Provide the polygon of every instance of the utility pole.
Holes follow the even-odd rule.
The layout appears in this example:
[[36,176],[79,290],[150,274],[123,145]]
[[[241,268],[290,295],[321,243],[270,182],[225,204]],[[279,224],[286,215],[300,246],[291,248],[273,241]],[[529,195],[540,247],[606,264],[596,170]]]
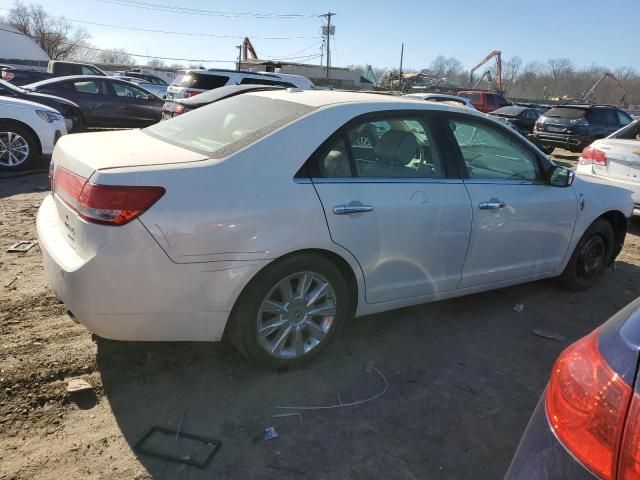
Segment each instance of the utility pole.
[[[327,24],[325,28],[326,30],[326,79],[328,80],[330,77],[330,37],[332,33],[331,17],[337,14],[329,11],[327,14],[319,15],[327,18]],[[335,25],[333,28],[335,32]]]
[[400,92],[402,92],[403,80],[403,61],[404,43],[402,43],[401,48],[400,66],[399,71],[399,88]]

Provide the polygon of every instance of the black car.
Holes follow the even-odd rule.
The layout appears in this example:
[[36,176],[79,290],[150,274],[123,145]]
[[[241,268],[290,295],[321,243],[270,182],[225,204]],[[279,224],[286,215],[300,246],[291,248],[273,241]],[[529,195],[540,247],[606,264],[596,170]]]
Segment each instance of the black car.
[[28,91],[0,79],[0,96],[17,98],[30,101],[51,107],[61,113],[65,118],[68,133],[77,131],[81,116],[79,106],[73,102],[56,96]]
[[550,380],[527,426],[506,476],[506,480],[552,479],[640,479],[640,381],[637,377],[640,347],[640,299],[637,299],[615,315],[595,331],[571,345],[558,357],[552,371]]
[[522,106],[505,106],[490,113],[490,114],[509,123],[525,136],[531,133],[536,122],[540,116],[540,112],[536,109]]
[[79,107],[81,115],[81,128],[132,128],[145,127],[160,121],[163,100],[151,93],[129,82],[110,77],[98,76],[68,76],[34,83],[23,87],[26,91],[55,95],[76,103]]
[[629,115],[617,107],[608,105],[576,104],[566,104],[557,106],[549,110],[540,117],[536,123],[533,134],[540,144],[544,146],[547,153],[551,153],[555,147],[564,148],[573,152],[580,152],[594,141],[605,137],[633,121]]
[[167,86],[169,85],[166,81],[159,77],[154,75],[140,72],[130,71],[120,71],[113,74],[113,76],[118,77],[128,77],[137,78],[145,81],[155,85]]
[[167,120],[173,117],[210,104],[226,98],[245,93],[270,90],[280,90],[285,87],[254,84],[245,84],[241,85],[233,85],[225,86],[210,90],[188,98],[168,100],[164,102],[162,109],[162,120]]

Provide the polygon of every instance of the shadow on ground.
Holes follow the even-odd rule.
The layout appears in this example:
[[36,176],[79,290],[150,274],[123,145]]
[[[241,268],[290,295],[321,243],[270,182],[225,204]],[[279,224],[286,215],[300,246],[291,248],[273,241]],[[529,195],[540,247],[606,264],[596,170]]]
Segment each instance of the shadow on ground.
[[[226,344],[125,343],[100,340],[98,344],[98,366],[106,395],[122,433],[131,446],[154,424],[176,429],[184,412],[183,431],[222,440],[222,447],[209,466],[203,470],[141,455],[139,460],[154,479],[199,478],[252,479],[285,478],[367,479],[372,478],[463,478],[489,479],[502,478],[530,415],[546,383],[553,361],[563,348],[584,335],[639,295],[640,268],[619,261],[617,271],[608,270],[598,287],[589,292],[574,294],[561,289],[555,281],[544,281],[365,317],[348,322],[340,338],[315,363],[303,369],[281,373],[259,371],[248,366],[242,357]],[[382,391],[383,381],[374,373],[365,373],[364,366],[372,359],[389,382],[388,391],[380,398],[360,406],[303,413],[301,424],[297,417],[271,418],[282,405],[327,405],[361,399]],[[257,444],[254,439],[265,427],[274,425],[280,437]],[[563,336],[566,341],[555,341],[533,335],[531,329],[543,329]],[[525,304],[522,313],[512,311],[514,304]]]

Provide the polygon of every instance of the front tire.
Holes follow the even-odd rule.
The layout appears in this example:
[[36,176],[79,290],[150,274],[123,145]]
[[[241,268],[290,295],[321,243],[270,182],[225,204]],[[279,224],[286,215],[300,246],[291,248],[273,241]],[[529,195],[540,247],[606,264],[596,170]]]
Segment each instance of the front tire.
[[26,128],[18,124],[11,122],[0,122],[0,170],[11,171],[27,169],[33,165],[39,156],[39,151],[38,144],[33,134]]
[[568,289],[575,292],[588,290],[595,284],[602,274],[612,257],[614,245],[614,233],[611,224],[600,217],[589,227],[577,245],[562,275],[563,282]]
[[252,280],[238,300],[232,314],[228,328],[229,337],[236,348],[253,364],[267,368],[295,367],[308,362],[324,351],[335,337],[344,322],[352,313],[353,300],[349,296],[348,284],[339,268],[327,258],[317,254],[303,254],[288,257],[269,265]]

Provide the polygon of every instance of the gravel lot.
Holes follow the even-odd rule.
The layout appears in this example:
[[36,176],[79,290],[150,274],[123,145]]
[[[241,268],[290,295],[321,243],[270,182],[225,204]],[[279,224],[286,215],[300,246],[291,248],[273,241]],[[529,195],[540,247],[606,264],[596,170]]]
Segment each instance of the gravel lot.
[[[271,374],[253,369],[227,344],[125,343],[97,339],[65,316],[65,309],[45,286],[38,247],[24,254],[6,253],[7,247],[18,240],[35,238],[35,213],[48,188],[47,174],[0,180],[0,479],[253,479],[286,478],[367,479],[372,478],[495,479],[503,476],[558,353],[640,294],[640,222],[631,225],[625,246],[615,266],[591,292],[576,294],[565,291],[554,281],[546,281],[360,318],[349,323],[336,343],[316,362],[305,369]],[[224,443],[206,470],[136,454],[132,447],[151,426],[160,425],[176,429],[179,423],[184,432],[215,438]],[[385,383],[375,371],[367,373],[364,366],[372,360],[388,382],[388,390],[379,398],[361,405],[328,410],[302,412],[302,424],[297,417],[271,418],[282,405],[325,405],[364,399],[382,391]],[[65,392],[68,379],[85,378],[95,391],[74,397]],[[257,443],[255,439],[266,426],[275,426],[280,437]],[[560,334],[567,340],[557,342],[531,334],[533,328]],[[562,163],[573,164],[576,156],[557,152]],[[514,304],[525,304],[522,313],[512,311]],[[180,449],[171,439],[167,448]]]

